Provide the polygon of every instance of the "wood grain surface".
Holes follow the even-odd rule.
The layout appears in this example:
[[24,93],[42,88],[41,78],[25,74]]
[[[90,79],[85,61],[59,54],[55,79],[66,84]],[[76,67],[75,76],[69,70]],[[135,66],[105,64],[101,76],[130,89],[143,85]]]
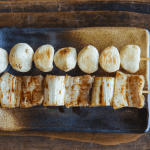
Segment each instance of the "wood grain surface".
[[[8,26],[21,27],[66,27],[64,28],[73,27],[86,27],[109,26],[115,26],[119,27],[125,26],[146,28],[146,29],[150,30],[150,0],[125,0],[127,1],[121,0],[120,1],[114,0],[97,1],[93,0],[74,0],[76,1],[68,0],[44,0],[46,1],[38,0],[12,0],[8,1],[2,0],[0,2],[0,27]],[[74,150],[79,149],[88,149],[95,150],[99,149],[106,150],[113,150],[111,149],[120,150],[137,150],[150,149],[150,132],[143,135],[139,134],[128,134],[106,133],[91,133],[49,132],[38,132],[34,131],[22,132],[4,132],[0,131],[0,149],[3,150],[9,149],[22,150],[26,150],[34,149],[43,150],[54,149],[58,150],[63,149],[70,149]],[[108,146],[109,145],[117,145],[115,146]],[[128,143],[126,144],[119,144],[121,143]],[[107,146],[101,146],[106,144]]]

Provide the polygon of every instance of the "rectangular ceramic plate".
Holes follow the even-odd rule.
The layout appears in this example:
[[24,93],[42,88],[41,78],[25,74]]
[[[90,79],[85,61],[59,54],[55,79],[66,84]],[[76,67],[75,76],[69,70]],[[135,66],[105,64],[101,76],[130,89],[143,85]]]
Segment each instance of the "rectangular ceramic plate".
[[[70,131],[93,132],[108,132],[141,133],[149,131],[149,116],[148,97],[145,93],[145,104],[144,108],[140,109],[134,108],[124,108],[115,110],[111,107],[102,107],[88,108],[78,107],[74,108],[56,107],[45,107],[41,106],[24,109],[22,108],[8,109],[4,109],[0,108],[0,130],[10,131],[11,130],[36,130],[59,131]],[[46,44],[50,44],[55,47],[55,52],[60,48],[67,47],[71,46],[76,48],[78,53],[83,47],[89,45],[93,45],[98,49],[100,54],[107,46],[116,46],[120,51],[122,47],[127,44],[133,44],[138,45],[141,49],[141,57],[145,58],[149,56],[149,34],[147,30],[143,29],[136,28],[100,27],[94,28],[85,28],[69,29],[59,28],[60,29],[51,28],[0,28],[0,47],[7,50],[9,52],[14,45],[18,43],[27,43],[35,50],[42,45]],[[148,90],[149,69],[148,65],[148,61],[141,61],[139,71],[135,74],[140,74],[145,76],[145,83],[144,90]],[[9,65],[7,71],[12,74],[19,76],[28,75],[32,75],[32,76],[41,74],[45,76],[46,74],[40,71],[35,67],[33,62],[33,67],[29,72],[25,73],[21,73],[16,71]],[[100,68],[100,65],[99,68],[100,69],[91,75],[100,76],[115,76],[115,73],[107,73]],[[76,65],[76,68],[69,72],[67,74],[73,76],[85,75]],[[66,73],[58,69],[54,64],[54,69],[47,74],[66,75]],[[127,72],[120,67],[120,71]]]

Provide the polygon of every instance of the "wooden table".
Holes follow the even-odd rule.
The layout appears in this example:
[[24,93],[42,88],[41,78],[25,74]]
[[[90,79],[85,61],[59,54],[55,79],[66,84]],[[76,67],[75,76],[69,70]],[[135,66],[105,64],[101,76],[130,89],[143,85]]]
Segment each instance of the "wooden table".
[[[0,27],[8,26],[23,27],[77,27],[112,26],[128,26],[145,28],[150,30],[150,0],[137,0],[115,1],[107,0],[103,1],[87,0],[77,0],[73,1],[69,0],[46,0],[44,1],[40,0],[34,1],[36,0],[12,0],[8,1],[2,0],[0,2]],[[106,133],[84,133],[62,132],[46,132],[31,131],[10,132],[0,131],[0,149],[3,150],[9,149],[22,150],[39,149],[37,150],[58,149],[70,149],[74,150],[79,149],[86,149],[97,150],[95,149],[110,150],[114,149],[117,150],[135,150],[150,149],[150,132],[143,134],[128,134]],[[121,143],[127,143],[125,144],[119,144]],[[115,146],[109,146],[111,145],[117,145]]]

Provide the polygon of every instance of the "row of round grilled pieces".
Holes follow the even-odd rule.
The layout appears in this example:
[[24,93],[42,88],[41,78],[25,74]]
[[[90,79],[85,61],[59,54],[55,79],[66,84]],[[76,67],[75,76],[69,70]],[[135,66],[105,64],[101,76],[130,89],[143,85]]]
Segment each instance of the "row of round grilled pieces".
[[50,72],[53,68],[53,59],[55,64],[59,69],[60,69],[66,72],[67,72],[75,68],[77,62],[80,69],[84,72],[89,74],[94,72],[98,70],[98,64],[99,62],[103,70],[104,70],[109,73],[118,71],[121,63],[122,68],[131,73],[136,73],[139,69],[140,55],[141,51],[139,46],[135,45],[127,45],[123,47],[120,51],[120,55],[117,48],[113,46],[108,47],[101,52],[100,57],[98,50],[94,46],[90,45],[89,45],[85,47],[79,52],[78,57],[77,54],[76,49],[72,47],[68,47],[60,49],[54,54],[54,50],[53,46],[49,45],[44,45],[40,47],[34,52],[33,50],[28,44],[24,43],[17,43],[11,50],[9,54],[9,57],[7,51],[1,48],[0,49],[0,73],[4,71],[7,67],[9,62],[13,68],[14,69],[20,72],[27,72],[31,69],[32,65],[32,61],[34,60],[35,66],[40,70],[44,72]]

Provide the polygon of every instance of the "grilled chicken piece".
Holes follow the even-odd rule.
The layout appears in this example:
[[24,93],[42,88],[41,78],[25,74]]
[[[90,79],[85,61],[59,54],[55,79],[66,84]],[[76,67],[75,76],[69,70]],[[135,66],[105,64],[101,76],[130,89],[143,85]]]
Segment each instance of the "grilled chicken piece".
[[128,75],[127,78],[126,90],[126,94],[128,105],[129,107],[133,107],[142,108],[144,106],[144,102],[145,98],[144,97],[142,94],[142,92],[144,85],[145,79],[144,81],[144,76],[140,75]]
[[58,76],[50,75],[46,75],[45,81],[44,84],[44,99],[43,106],[62,106],[64,105],[65,91],[65,76]]
[[89,94],[92,87],[92,85],[94,81],[94,76],[86,75],[77,77],[73,77],[66,75],[66,89],[65,102],[65,106],[69,108],[69,107],[74,106],[85,106],[83,107],[89,106],[90,100],[90,94]]
[[115,88],[113,104],[113,108],[116,109],[127,106],[132,107],[142,108],[144,105],[144,96],[142,94],[142,90],[144,86],[144,76],[140,75],[135,75],[125,74],[121,72],[117,71],[116,75],[115,84]]
[[12,108],[19,107],[20,105],[20,99],[21,99],[23,95],[22,94],[22,77],[18,77],[10,74],[7,72],[6,73],[5,72],[3,76],[2,74],[1,81],[1,106],[4,108]]
[[20,107],[24,108],[28,108],[34,106],[41,105],[43,101],[43,81],[44,77],[40,75],[36,76],[33,76],[35,77],[29,76],[23,76],[23,96],[21,100]]
[[114,91],[114,82],[115,78],[111,77],[95,77],[94,84],[92,90],[92,99],[91,106],[112,106]]

